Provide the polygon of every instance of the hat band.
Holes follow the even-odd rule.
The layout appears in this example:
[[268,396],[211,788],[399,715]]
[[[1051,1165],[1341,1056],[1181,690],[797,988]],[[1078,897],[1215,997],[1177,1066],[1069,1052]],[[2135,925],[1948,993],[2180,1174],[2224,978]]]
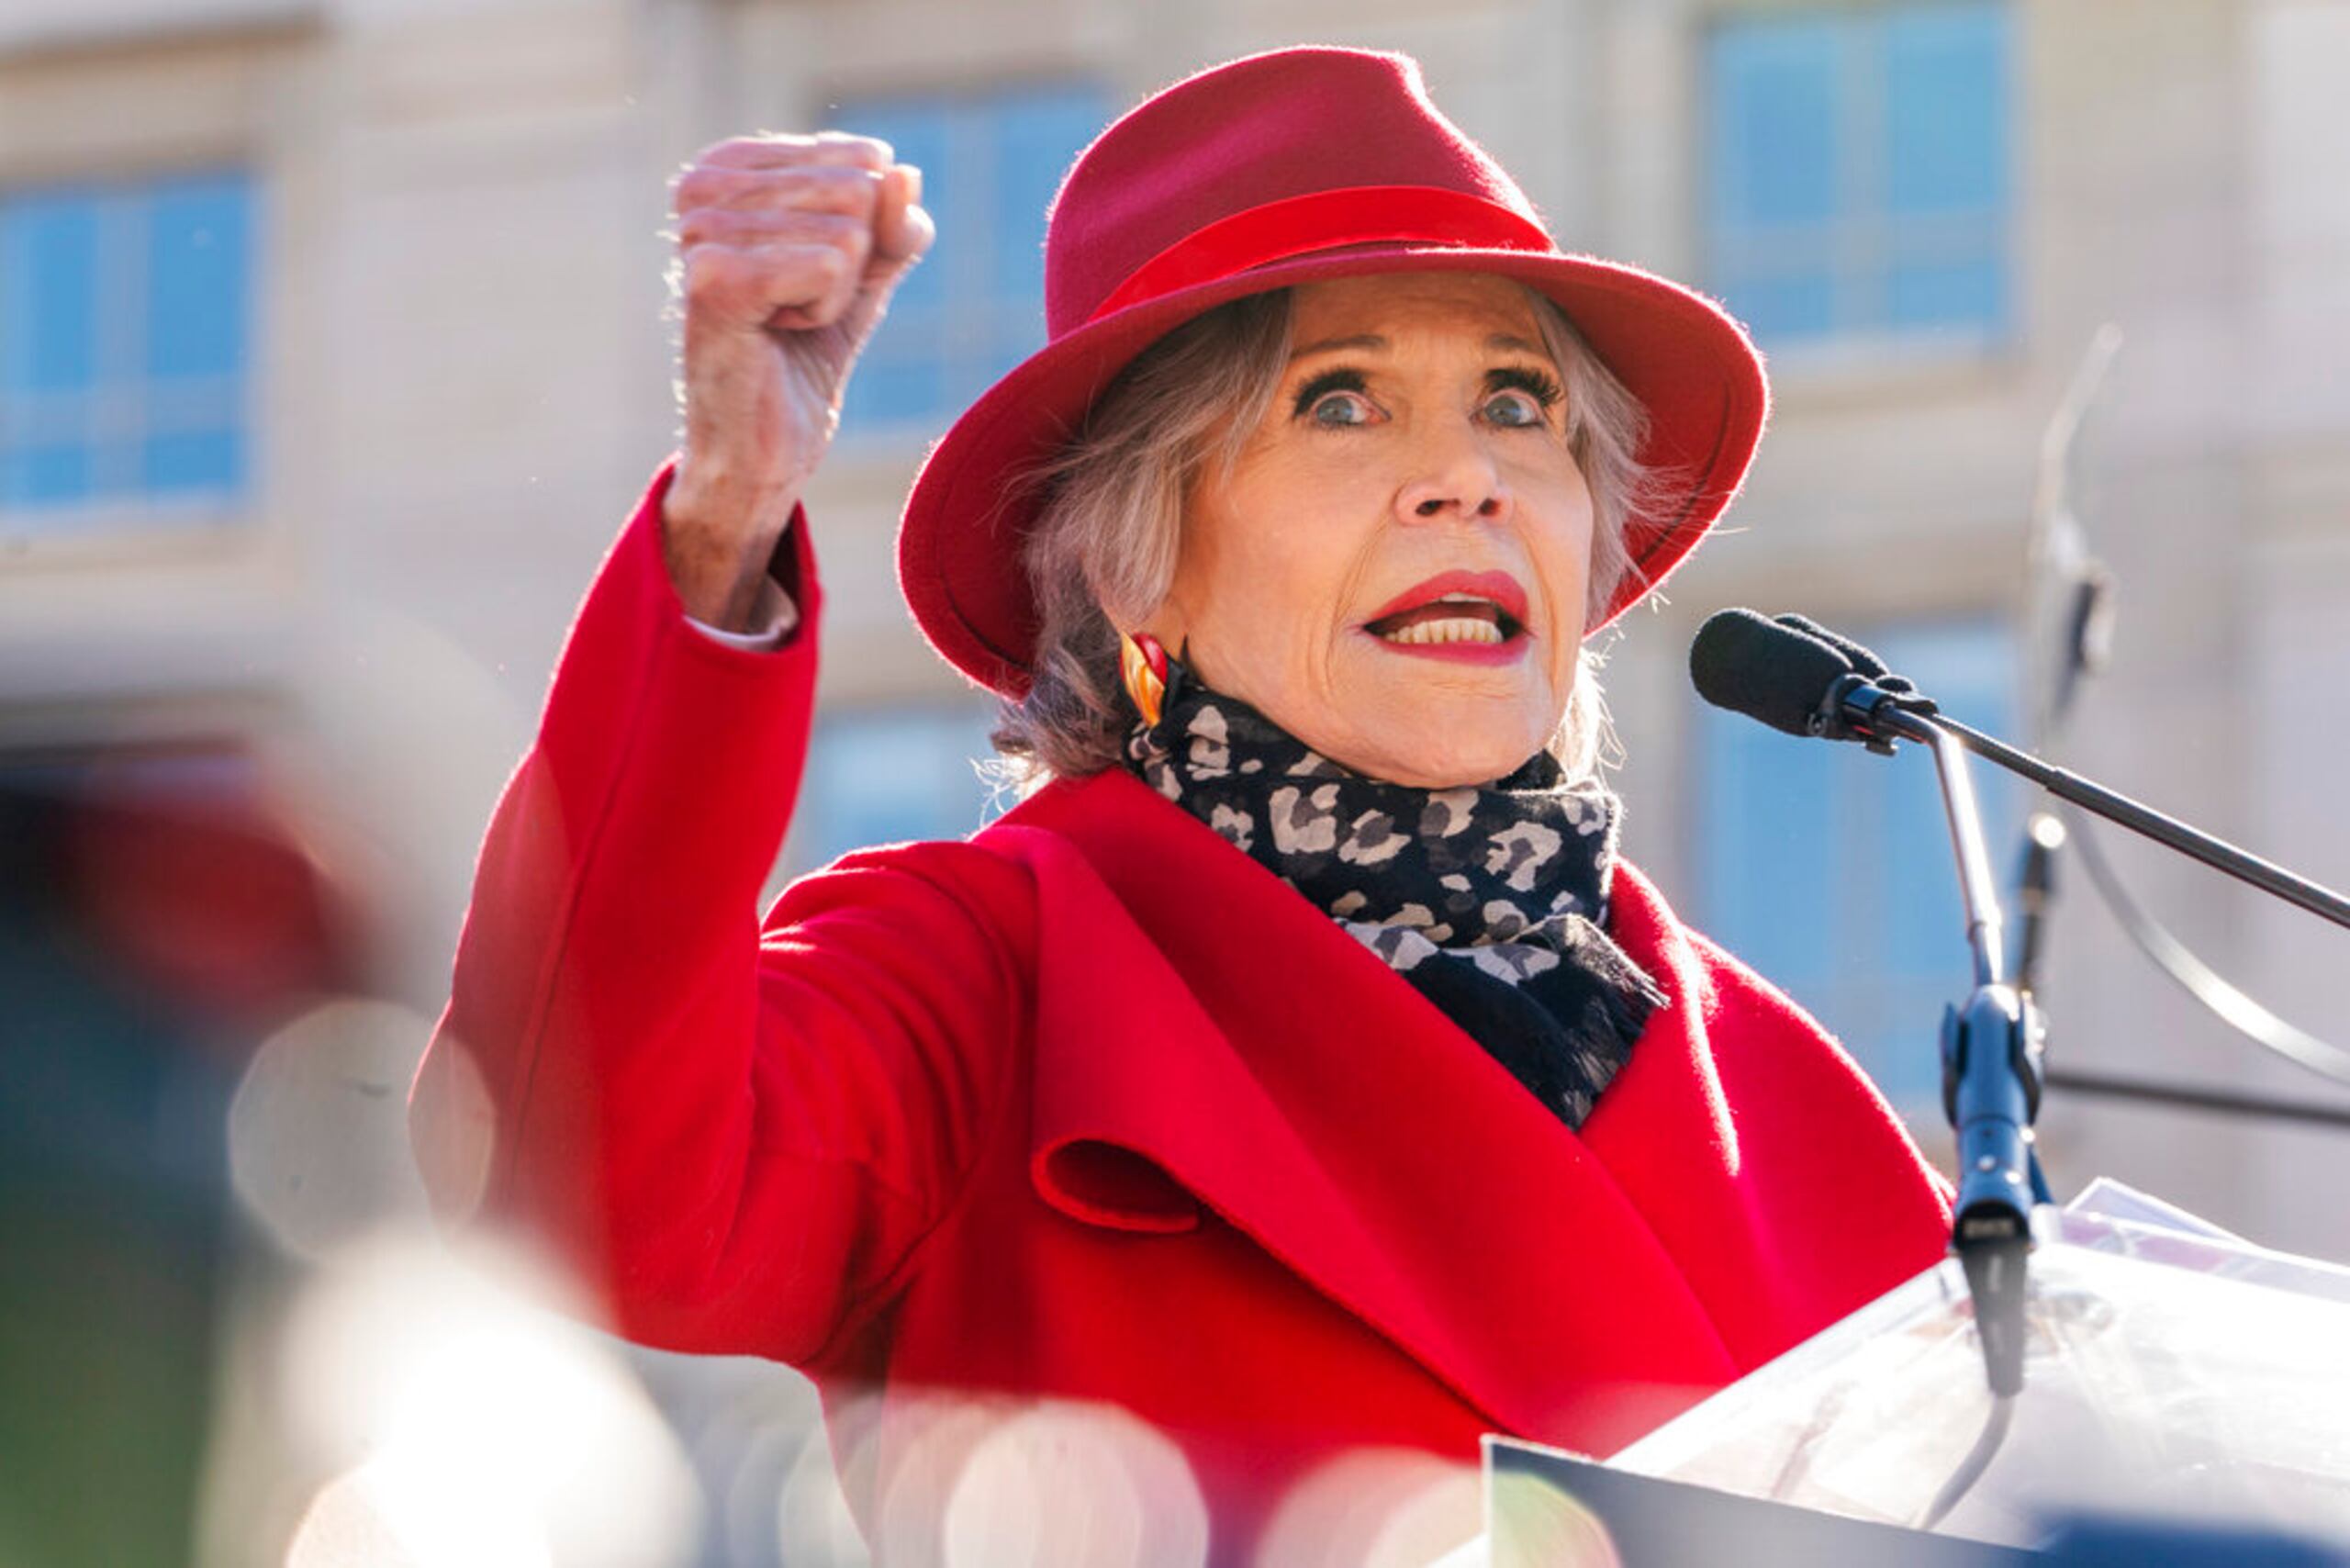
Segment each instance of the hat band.
[[1337,247],[1378,242],[1415,242],[1549,252],[1556,249],[1549,235],[1527,215],[1485,198],[1442,187],[1390,185],[1339,188],[1277,200],[1243,210],[1190,233],[1139,266],[1094,310],[1088,320],[1097,320],[1129,306],[1187,288],[1222,280],[1269,263]]

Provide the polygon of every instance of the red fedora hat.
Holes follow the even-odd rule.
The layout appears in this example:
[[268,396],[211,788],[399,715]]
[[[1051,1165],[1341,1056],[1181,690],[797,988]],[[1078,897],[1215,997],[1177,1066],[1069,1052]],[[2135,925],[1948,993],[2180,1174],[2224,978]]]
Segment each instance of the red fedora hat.
[[1652,588],[1695,545],[1740,486],[1767,415],[1768,393],[1760,358],[1740,325],[1705,297],[1635,268],[1561,250],[1507,174],[1428,101],[1416,62],[1401,54],[1303,47],[1263,53],[1204,71],[1155,95],[1113,123],[1077,159],[1052,207],[1046,247],[1046,345],[984,393],[934,447],[915,481],[900,526],[900,584],[921,629],[946,659],[978,682],[1011,697],[1025,693],[1038,620],[1019,550],[1036,508],[1015,481],[1077,431],[1093,400],[1141,351],[1183,321],[1240,296],[1333,277],[1404,271],[1470,271],[1516,277],[1556,301],[1650,416],[1642,460],[1678,477],[1676,492],[1630,532],[1633,573],[1603,619],[1611,620]]

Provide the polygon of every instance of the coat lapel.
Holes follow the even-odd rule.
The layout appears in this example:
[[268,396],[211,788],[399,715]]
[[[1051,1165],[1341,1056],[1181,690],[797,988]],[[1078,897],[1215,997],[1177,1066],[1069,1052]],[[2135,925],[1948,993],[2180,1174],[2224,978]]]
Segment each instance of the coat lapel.
[[1630,949],[1673,992],[1578,1139],[1416,990],[1275,877],[1128,775],[1116,770],[1043,791],[984,835],[1035,870],[1040,919],[1032,1177],[1045,1200],[1087,1222],[1141,1231],[1180,1231],[1197,1224],[1203,1204],[1408,1353],[1498,1428],[1605,1452],[1739,1369],[1673,1254],[1595,1151],[1608,1145],[1671,1148],[1686,1166],[1677,1188],[1729,1188],[1738,1169],[1736,1140],[1699,1034],[1702,979],[1684,952]]

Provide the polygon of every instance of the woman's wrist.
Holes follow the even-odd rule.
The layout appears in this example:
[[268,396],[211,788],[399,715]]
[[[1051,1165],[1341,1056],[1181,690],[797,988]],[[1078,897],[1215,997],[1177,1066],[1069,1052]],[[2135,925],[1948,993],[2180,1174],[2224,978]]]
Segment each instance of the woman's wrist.
[[692,474],[683,461],[662,504],[662,540],[665,561],[673,585],[688,616],[710,625],[737,632],[754,631],[776,549],[798,505],[797,487],[776,484],[755,485],[711,477],[704,471]]

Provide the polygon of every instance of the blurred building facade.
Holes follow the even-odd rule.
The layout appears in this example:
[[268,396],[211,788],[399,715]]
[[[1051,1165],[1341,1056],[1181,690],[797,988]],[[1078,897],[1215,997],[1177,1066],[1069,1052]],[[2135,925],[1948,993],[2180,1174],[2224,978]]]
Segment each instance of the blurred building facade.
[[[2023,566],[2042,431],[2102,323],[2126,341],[2078,449],[2077,509],[2120,587],[2117,652],[2059,745],[2065,762],[2337,886],[2350,884],[2350,731],[2337,722],[2350,651],[2350,6],[2334,0],[1380,0],[1114,6],[1070,0],[18,0],[0,14],[0,767],[217,756],[294,792],[378,911],[382,991],[425,1015],[438,1002],[481,823],[522,745],[578,593],[676,431],[666,182],[697,148],[732,133],[834,124],[883,135],[923,168],[943,237],[874,345],[811,507],[829,594],[821,728],[783,876],[856,844],[976,826],[989,708],[920,643],[894,588],[895,510],[926,445],[978,388],[1038,342],[1041,210],[1072,152],[1112,112],[1195,66],[1301,39],[1404,49],[1423,61],[1434,97],[1516,174],[1566,245],[1644,265],[1720,295],[1769,353],[1777,405],[1755,474],[1719,538],[1612,643],[1606,679],[1624,758],[1628,849],[1681,907],[1818,1010],[1930,1131],[1936,1014],[1967,975],[1925,765],[1811,750],[1702,711],[1681,670],[1695,624],[1726,603],[1800,610],[1878,643],[1964,717],[2027,735],[2039,666]],[[2058,1096],[2042,1119],[2058,1187],[2116,1174],[2272,1245],[2350,1260],[2350,1223],[2332,1196],[2350,1133]],[[2138,957],[2074,878],[2051,939],[2053,1052],[2076,1067],[2335,1103],[2317,1081],[2240,1045]],[[2344,938],[2201,871],[2105,836],[2141,895],[2217,966],[2315,1033],[2350,1039],[2331,975]],[[2006,847],[2023,801],[1999,795]]]

